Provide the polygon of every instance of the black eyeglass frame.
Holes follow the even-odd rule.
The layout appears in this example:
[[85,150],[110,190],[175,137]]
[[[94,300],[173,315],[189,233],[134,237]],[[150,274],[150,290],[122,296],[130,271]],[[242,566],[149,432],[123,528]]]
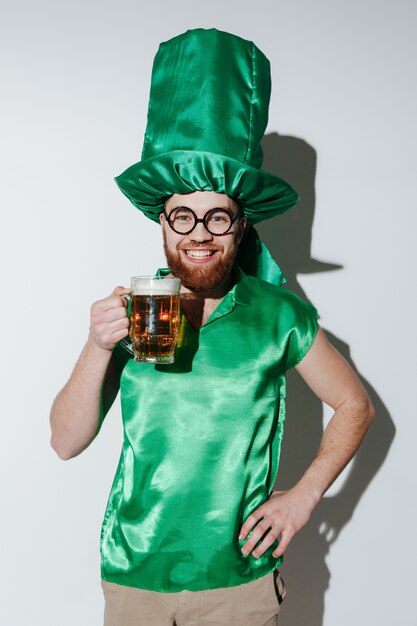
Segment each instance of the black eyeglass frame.
[[[172,209],[168,215],[164,209],[164,214],[171,229],[176,233],[182,235],[188,235],[195,229],[198,223],[202,223],[207,231],[214,236],[223,236],[230,234],[230,230],[236,221],[244,217],[244,213],[240,207],[235,217],[226,209],[222,208],[214,208],[207,211],[203,218],[198,218],[194,211],[190,208],[185,206],[180,206]],[[211,232],[206,223],[208,216],[215,212],[222,212],[227,214],[231,220],[231,223],[225,232],[220,234]],[[174,212],[183,209],[185,209],[191,213],[194,219],[194,224],[191,229],[185,232],[176,230],[171,223],[171,217]]]

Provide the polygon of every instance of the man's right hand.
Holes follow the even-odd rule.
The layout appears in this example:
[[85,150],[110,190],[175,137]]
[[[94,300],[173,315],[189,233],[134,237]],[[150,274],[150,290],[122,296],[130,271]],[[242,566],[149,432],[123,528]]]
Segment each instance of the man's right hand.
[[103,349],[111,351],[119,341],[128,335],[129,320],[126,312],[127,300],[121,297],[130,293],[131,289],[125,288],[121,286],[117,286],[113,291],[111,295],[94,303],[91,307],[90,316],[91,323],[90,330],[90,339],[94,344]]
[[120,373],[115,366],[112,350],[119,341],[128,335],[129,322],[126,309],[127,305],[126,299],[121,296],[129,294],[131,290],[118,285],[110,296],[91,305],[91,324],[88,339],[68,381],[55,398],[51,410],[51,445],[61,459],[69,459],[75,457],[88,447],[98,433],[104,418],[116,397],[120,383]]

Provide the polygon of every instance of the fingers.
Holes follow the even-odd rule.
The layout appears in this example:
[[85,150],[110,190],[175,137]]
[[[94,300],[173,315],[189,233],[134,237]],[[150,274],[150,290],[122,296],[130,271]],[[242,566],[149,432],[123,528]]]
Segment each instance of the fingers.
[[124,295],[127,295],[132,290],[121,287],[116,287],[110,296],[94,303],[91,308],[95,313],[101,313],[104,311],[121,307],[126,308],[127,302],[126,298],[121,297]]
[[283,500],[286,496],[277,493],[265,503],[249,515],[242,527],[239,536],[239,540],[245,539],[249,531],[253,529],[245,544],[241,548],[242,554],[246,556],[252,553],[253,558],[258,558],[263,555],[268,548],[279,538],[279,544],[271,554],[277,558],[283,554],[297,530],[296,524],[288,509],[288,505],[283,505]]
[[127,314],[124,306],[120,306],[111,309],[107,309],[101,312],[94,312],[94,319],[96,324],[105,323],[110,323],[121,319],[126,318]]
[[[258,558],[263,555],[268,548],[274,543],[275,543],[277,539],[277,535],[273,532],[272,531],[268,533],[268,534],[264,539],[259,546],[257,546],[254,551],[253,549],[252,555],[256,558]],[[275,556],[274,553],[273,556]]]
[[126,309],[127,302],[123,295],[130,293],[130,289],[118,285],[113,291],[111,295],[94,303],[91,307],[90,315],[91,321],[91,325],[90,329],[92,338],[101,347],[108,350],[112,350],[119,341],[128,335],[129,322]]
[[129,325],[129,320],[126,316],[122,319],[118,319],[111,322],[106,323],[96,326],[95,329],[101,336],[106,336],[110,338],[112,334],[121,330],[128,329]]
[[131,293],[131,289],[130,288],[126,288],[122,286],[118,286],[113,290],[112,295],[117,296],[122,296]]
[[129,332],[127,327],[117,330],[116,330],[112,333],[110,337],[112,341],[116,343],[118,342],[125,337],[127,337]]
[[[281,526],[273,525],[272,520],[266,521],[259,524],[255,529],[241,550],[244,555],[246,556],[250,554],[255,558],[261,557],[278,539],[280,537],[278,547],[273,551],[272,556],[276,558],[281,557],[288,547],[292,539],[295,534],[295,530],[290,527],[282,529]],[[264,536],[268,529],[268,528],[272,529]],[[261,543],[258,542],[264,537]]]
[[239,540],[244,540],[249,531],[253,528],[250,536],[240,550],[245,555],[252,553],[255,558],[260,556],[280,537],[278,547],[274,549],[272,555],[277,558],[285,552],[294,536],[308,521],[312,513],[311,505],[306,501],[304,492],[295,487],[286,491],[273,492],[265,503],[249,515],[242,527],[239,536]]
[[288,547],[292,539],[295,534],[295,531],[289,529],[285,529],[282,533],[278,548],[273,551],[272,556],[278,558],[284,554]]
[[242,526],[239,535],[239,540],[243,540],[259,520],[266,516],[265,506],[262,505],[250,515],[248,517],[245,522]]
[[[250,554],[255,547],[269,529],[273,527],[273,521],[269,518],[265,518],[259,523],[253,531],[250,537],[242,548],[242,554],[246,555]],[[256,555],[253,552],[253,556],[257,556],[261,556],[266,549],[276,540],[278,533],[276,530],[273,532],[271,531],[264,540],[260,546],[256,550]],[[267,544],[261,550],[261,548],[265,542]]]

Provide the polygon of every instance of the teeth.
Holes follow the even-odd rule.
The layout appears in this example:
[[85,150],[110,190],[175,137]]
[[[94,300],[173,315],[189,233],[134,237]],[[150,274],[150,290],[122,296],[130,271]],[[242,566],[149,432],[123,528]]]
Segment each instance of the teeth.
[[187,255],[193,258],[206,258],[212,255],[214,253],[211,251],[196,250],[190,251],[192,250],[187,250],[185,251]]

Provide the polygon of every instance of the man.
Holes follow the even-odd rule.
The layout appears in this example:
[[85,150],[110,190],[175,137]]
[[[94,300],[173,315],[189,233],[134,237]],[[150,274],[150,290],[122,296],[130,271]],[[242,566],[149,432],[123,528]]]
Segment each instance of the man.
[[[259,170],[261,156],[259,142],[266,124],[265,103],[269,98],[267,63],[263,54],[250,43],[225,32],[192,30],[162,45],[155,60],[143,159],[116,179],[121,189],[149,218],[160,221],[168,267],[181,281],[181,339],[175,353],[175,364],[154,366],[133,361],[123,346],[129,324],[124,296],[131,290],[118,286],[110,296],[92,305],[90,335],[70,379],[55,400],[51,413],[52,445],[61,458],[69,459],[83,451],[98,434],[103,420],[120,387],[125,435],[122,452],[103,521],[101,538],[102,582],[106,602],[104,626],[220,624],[242,626],[274,625],[286,590],[277,568],[294,534],[306,524],[323,495],[355,453],[373,417],[372,405],[358,378],[318,327],[316,309],[281,286],[282,275],[250,224],[287,209],[297,198],[287,183]],[[317,396],[336,411],[326,429],[318,453],[298,483],[286,492],[274,492],[285,413],[285,372],[293,366]],[[236,116],[218,117],[228,100]],[[220,71],[229,89],[214,77]],[[194,83],[183,82],[190,73]]]

